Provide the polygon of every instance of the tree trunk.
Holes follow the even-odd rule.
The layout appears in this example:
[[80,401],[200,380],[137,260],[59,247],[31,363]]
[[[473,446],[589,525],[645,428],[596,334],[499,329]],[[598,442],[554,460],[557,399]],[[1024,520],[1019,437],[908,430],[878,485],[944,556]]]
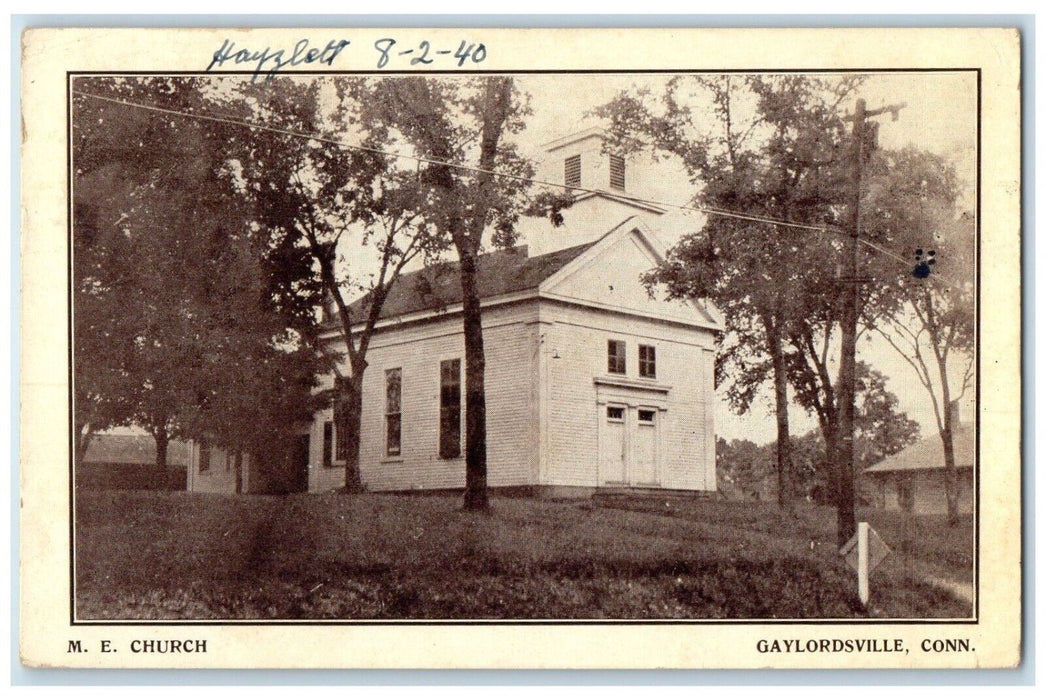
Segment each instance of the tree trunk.
[[953,428],[950,407],[946,414],[944,422],[944,428],[941,432],[945,464],[945,488],[948,525],[956,525],[959,520],[959,480],[955,462],[953,438]]
[[834,478],[833,490],[837,513],[837,536],[840,547],[847,543],[856,533],[854,449],[855,335],[843,333],[838,399],[836,439],[834,447],[835,453],[833,474]]
[[951,527],[959,522],[959,480],[955,462],[953,437],[958,408],[958,404],[952,401],[948,379],[946,358],[937,352],[937,368],[941,381],[941,389],[942,403],[944,410],[943,420],[939,423],[945,462],[945,486],[947,521]]
[[156,461],[157,483],[161,489],[167,489],[167,466],[169,439],[169,435],[165,427],[154,431],[153,434],[156,445]]
[[244,493],[243,484],[243,451],[237,451],[235,455],[234,462],[235,486],[235,493],[240,494]]
[[464,499],[464,510],[485,510],[488,506],[486,451],[485,393],[484,386],[485,362],[480,301],[476,284],[477,276],[476,255],[471,251],[462,251],[460,263],[461,282],[463,295],[463,319],[465,352],[466,474],[466,485]]
[[791,448],[789,430],[788,401],[787,392],[788,380],[782,343],[778,327],[775,323],[772,328],[767,326],[774,373],[775,408],[777,429],[776,462],[778,481],[778,495],[777,499],[779,507],[785,507],[791,500]]
[[826,495],[831,499],[830,503],[835,503],[835,496],[839,493],[840,487],[838,481],[840,473],[836,467],[839,456],[837,426],[837,422],[829,422],[830,428],[822,430],[822,434],[825,440],[825,464],[827,468],[827,491]]
[[345,436],[346,444],[345,467],[345,492],[350,493],[360,493],[364,491],[360,468],[360,437],[362,421],[362,398],[363,368],[353,370],[352,376],[343,383],[343,390],[336,400],[341,402],[340,420],[337,426],[338,433]]

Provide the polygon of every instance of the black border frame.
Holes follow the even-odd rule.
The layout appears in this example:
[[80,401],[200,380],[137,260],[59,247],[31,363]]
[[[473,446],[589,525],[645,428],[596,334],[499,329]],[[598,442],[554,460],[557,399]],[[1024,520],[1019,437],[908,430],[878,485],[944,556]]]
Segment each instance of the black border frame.
[[[320,627],[325,626],[414,626],[651,625],[806,625],[978,625],[980,609],[980,524],[981,502],[980,475],[981,321],[982,129],[983,113],[982,69],[978,67],[923,67],[919,68],[823,68],[631,69],[427,70],[295,70],[279,73],[280,77],[341,75],[390,76],[424,75],[443,76],[466,75],[507,75],[606,74],[627,75],[741,74],[946,73],[975,72],[977,115],[976,123],[975,264],[975,411],[973,616],[969,618],[910,619],[906,618],[672,619],[523,619],[501,620],[496,619],[348,620],[343,619],[261,620],[252,619],[180,620],[76,620],[75,538],[75,451],[73,319],[73,217],[72,80],[82,76],[193,76],[220,75],[258,76],[265,74],[249,70],[143,71],[66,71],[67,223],[67,303],[69,459],[69,581],[70,602],[69,623],[71,627],[122,627],[161,626],[167,627],[280,626]],[[1020,481],[1023,498],[1024,480],[1022,472]]]

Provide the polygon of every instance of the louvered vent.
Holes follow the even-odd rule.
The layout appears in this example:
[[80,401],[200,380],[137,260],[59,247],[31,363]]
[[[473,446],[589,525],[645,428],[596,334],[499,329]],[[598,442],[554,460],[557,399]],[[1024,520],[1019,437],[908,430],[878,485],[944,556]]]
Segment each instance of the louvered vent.
[[564,165],[564,181],[566,186],[571,187],[580,187],[581,183],[581,154],[565,158]]
[[619,156],[611,155],[609,159],[610,171],[610,187],[614,189],[625,190],[625,161],[623,157]]

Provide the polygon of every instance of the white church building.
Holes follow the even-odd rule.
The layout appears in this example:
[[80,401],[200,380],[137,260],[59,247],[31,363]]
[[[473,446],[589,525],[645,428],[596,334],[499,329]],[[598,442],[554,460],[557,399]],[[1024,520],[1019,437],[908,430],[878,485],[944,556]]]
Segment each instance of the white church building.
[[[485,352],[488,485],[492,487],[524,487],[549,493],[580,494],[604,488],[716,491],[714,409],[714,335],[724,327],[718,310],[701,300],[665,301],[651,297],[640,278],[663,258],[665,250],[657,235],[664,209],[627,198],[657,172],[637,162],[603,154],[600,131],[591,130],[549,143],[540,178],[581,188],[561,227],[536,218],[521,225],[520,246],[483,255],[478,262]],[[360,466],[363,483],[372,491],[463,489],[465,481],[464,360],[460,285],[455,263],[446,263],[402,275],[389,294],[368,351],[363,390]],[[327,491],[344,485],[345,440],[338,434],[332,408],[317,413],[308,435],[307,491]],[[342,336],[332,325],[321,340],[338,345]]]
[[[600,131],[591,130],[550,143],[542,175],[585,190],[565,213],[563,227],[535,221],[522,229],[520,246],[481,257],[479,279],[484,329],[488,483],[492,487],[544,487],[551,492],[606,487],[715,491],[714,335],[723,325],[716,309],[698,300],[668,302],[652,298],[640,280],[666,253],[655,232],[663,209],[630,201],[630,161],[603,154]],[[464,484],[464,352],[460,287],[454,263],[405,274],[391,290],[369,349],[363,392],[360,468],[367,489],[378,491],[463,488]],[[344,485],[344,468],[332,410],[318,412],[310,434],[309,491],[323,491]],[[337,342],[340,334],[332,330],[327,340]]]

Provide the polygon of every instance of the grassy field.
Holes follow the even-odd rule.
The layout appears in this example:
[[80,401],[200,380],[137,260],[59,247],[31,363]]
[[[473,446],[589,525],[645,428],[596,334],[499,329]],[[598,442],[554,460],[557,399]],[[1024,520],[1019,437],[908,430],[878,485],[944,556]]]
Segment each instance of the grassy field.
[[77,616],[82,619],[521,618],[728,618],[969,617],[973,606],[951,582],[969,587],[972,568],[972,520],[950,529],[938,518],[872,513],[868,518],[895,551],[872,576],[872,597],[867,610],[856,600],[854,576],[835,552],[833,511],[808,505],[786,513],[765,504],[635,498],[565,501],[494,497],[489,514],[462,513],[459,498],[443,496],[352,495],[235,496],[145,492],[85,492],[77,495],[76,530]]

